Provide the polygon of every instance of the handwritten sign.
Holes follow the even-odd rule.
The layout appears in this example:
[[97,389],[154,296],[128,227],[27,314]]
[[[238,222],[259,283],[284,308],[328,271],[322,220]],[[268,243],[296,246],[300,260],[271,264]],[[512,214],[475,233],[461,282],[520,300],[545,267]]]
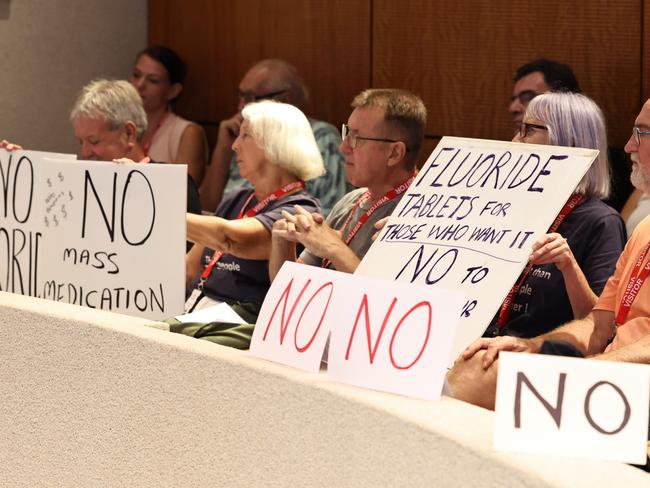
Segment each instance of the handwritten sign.
[[500,356],[496,397],[494,447],[499,450],[599,459],[645,464],[648,426],[650,379],[650,366],[646,365],[531,354],[501,352]]
[[29,151],[12,152],[0,151],[0,290],[155,319],[162,319],[181,312],[183,308],[184,278],[186,182],[185,169],[182,165],[155,165],[121,164],[48,158],[49,154]]
[[462,304],[464,297],[461,293],[372,279],[294,263],[285,263],[275,279],[267,295],[257,322],[250,349],[254,355],[309,371],[319,371],[322,356],[329,334],[328,375],[338,381],[365,387],[428,399],[437,399],[440,394],[459,317],[453,311]]
[[253,355],[308,371],[318,372],[332,324],[332,318],[341,299],[340,291],[345,278],[341,273],[286,261],[275,278],[264,300],[254,331],[250,347],[250,351]]
[[404,282],[466,291],[468,298],[456,312],[462,318],[453,350],[453,357],[457,356],[471,341],[482,335],[528,260],[533,242],[547,230],[599,152],[595,150],[446,137],[439,143],[398,205],[378,238],[365,256],[356,272],[361,275],[380,277]]

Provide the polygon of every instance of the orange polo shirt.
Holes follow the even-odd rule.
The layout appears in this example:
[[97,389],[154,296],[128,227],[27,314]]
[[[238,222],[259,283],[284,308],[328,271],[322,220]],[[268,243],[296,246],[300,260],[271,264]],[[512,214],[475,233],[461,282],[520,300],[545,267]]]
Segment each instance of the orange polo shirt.
[[[616,315],[619,309],[623,295],[629,281],[634,265],[642,250],[650,240],[650,217],[646,217],[636,228],[630,237],[617,263],[614,275],[610,277],[603,291],[594,308],[599,310],[612,311]],[[650,333],[650,276],[640,289],[631,307],[625,323],[618,326],[616,336],[611,344],[606,348],[607,352],[629,344]],[[642,264],[643,267],[650,258],[650,251]]]

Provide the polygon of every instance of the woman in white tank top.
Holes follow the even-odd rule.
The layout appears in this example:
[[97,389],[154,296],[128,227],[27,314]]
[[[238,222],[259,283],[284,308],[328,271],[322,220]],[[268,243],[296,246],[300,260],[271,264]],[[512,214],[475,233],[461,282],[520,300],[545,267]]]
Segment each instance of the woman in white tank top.
[[153,46],[139,53],[130,80],[142,98],[148,121],[148,126],[143,138],[142,144],[146,155],[150,156],[154,161],[187,164],[189,173],[197,185],[201,183],[207,163],[208,149],[206,136],[202,126],[184,119],[172,112],[171,104],[181,93],[187,70],[185,64],[173,50],[163,46]]

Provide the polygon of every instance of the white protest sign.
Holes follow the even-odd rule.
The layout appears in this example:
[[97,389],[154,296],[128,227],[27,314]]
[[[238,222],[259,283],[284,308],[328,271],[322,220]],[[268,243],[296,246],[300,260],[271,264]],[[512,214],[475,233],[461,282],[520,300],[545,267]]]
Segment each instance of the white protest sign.
[[312,372],[318,371],[328,335],[330,339],[328,358],[328,374],[337,381],[421,398],[434,399],[439,397],[450,354],[455,329],[459,320],[458,315],[450,311],[461,305],[465,297],[459,292],[433,291],[424,287],[361,277],[321,268],[286,262],[276,277],[266,297],[255,328],[250,350],[253,355],[268,359]]
[[495,416],[494,447],[499,450],[609,460],[645,464],[648,426],[650,379],[650,366],[646,365],[533,354],[501,352],[500,357],[497,384]]
[[340,315],[332,328],[328,358],[328,375],[338,381],[364,387],[431,400],[439,399],[448,365],[455,335],[461,318],[456,312],[467,298],[463,292],[445,290],[441,288],[431,289],[426,287],[349,275],[349,279],[344,288],[345,299],[341,301]]
[[256,323],[250,347],[250,351],[253,355],[308,371],[318,372],[325,347],[337,306],[345,297],[341,295],[342,283],[347,278],[344,274],[333,271],[291,262],[285,262],[273,281],[264,301]]
[[471,139],[444,137],[434,150],[409,189],[403,196],[377,240],[373,244],[357,269],[356,274],[465,291],[468,299],[456,313],[462,317],[452,353],[454,358],[473,340],[482,335],[528,260],[533,242],[549,228],[598,153],[594,150]]
[[123,164],[50,158],[48,153],[27,151],[9,152],[0,149],[0,284],[1,290],[154,319],[162,319],[182,312],[184,299],[186,178],[185,167],[181,165]]

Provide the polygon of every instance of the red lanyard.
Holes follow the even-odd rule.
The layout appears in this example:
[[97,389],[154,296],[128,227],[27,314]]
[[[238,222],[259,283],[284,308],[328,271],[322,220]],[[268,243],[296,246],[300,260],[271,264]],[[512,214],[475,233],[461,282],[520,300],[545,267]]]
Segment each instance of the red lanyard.
[[[273,201],[281,199],[286,196],[295,193],[304,189],[305,185],[304,181],[297,181],[288,184],[275,191],[247,211],[245,210],[248,206],[254,196],[254,192],[250,195],[242,207],[236,219],[248,218],[253,217],[259,213],[269,205]],[[215,251],[212,256],[209,263],[205,267],[201,275],[198,288],[202,289],[204,284],[210,276],[216,264],[225,253],[222,251]]]
[[[509,292],[500,309],[499,316],[497,322],[498,327],[501,328],[505,326],[509,319],[515,297],[523,283],[525,281],[532,270],[533,265],[529,263],[520,276],[519,280],[512,288]],[[581,204],[585,199],[584,195],[574,193],[564,206],[550,227],[548,233],[556,232],[559,227],[564,220],[571,212],[575,208]]]
[[[361,228],[374,213],[377,209],[393,200],[406,191],[417,175],[416,170],[407,180],[393,188],[375,202],[359,219],[343,240],[347,246]],[[341,229],[343,232],[350,223],[360,205],[370,198],[370,192],[366,191],[359,198],[348,215]],[[327,259],[323,259],[321,266],[328,267],[331,261]]]
[[147,142],[143,144],[143,151],[145,156],[149,156],[149,151],[153,142],[153,140],[158,130],[166,119],[169,113],[168,109],[163,116],[159,121],[152,133],[150,138],[148,138]]
[[650,241],[641,251],[634,265],[628,284],[622,297],[618,312],[616,316],[616,324],[620,326],[624,324],[626,321],[632,305],[637,296],[638,292],[650,273],[650,260],[642,268],[642,264],[650,248]]

